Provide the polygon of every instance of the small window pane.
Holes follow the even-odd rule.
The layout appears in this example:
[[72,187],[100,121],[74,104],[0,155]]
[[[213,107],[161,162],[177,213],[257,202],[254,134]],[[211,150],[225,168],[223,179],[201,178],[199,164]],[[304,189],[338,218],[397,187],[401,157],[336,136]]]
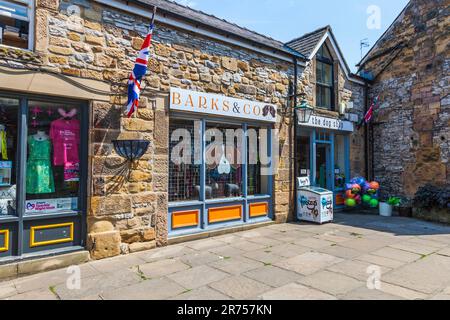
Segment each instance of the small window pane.
[[[196,142],[201,149],[201,141],[195,141],[195,122],[174,119],[170,121],[169,135],[170,143],[169,154],[170,158],[169,165],[169,202],[176,202],[198,200],[200,199],[200,173],[201,168],[200,164],[195,163],[195,150],[194,145]],[[201,123],[197,122],[198,126]]]
[[268,175],[262,173],[265,168],[261,161],[262,157],[266,159],[268,158],[267,151],[263,146],[262,139],[268,139],[270,132],[270,130],[256,127],[248,127],[247,134],[247,144],[248,148],[247,161],[247,176],[248,181],[247,194],[252,196],[257,195],[266,195],[270,193],[269,186]]
[[310,137],[309,132],[301,132],[300,135],[297,140],[298,146],[298,165],[299,171],[297,174],[298,177],[309,177],[310,175]]
[[0,97],[0,217],[6,215],[16,215],[16,210],[17,206],[16,199],[16,190],[17,162],[16,156],[18,143],[17,139],[18,135],[18,118],[19,100]]
[[0,1],[0,43],[9,46],[27,49],[28,47],[29,27],[28,8],[24,5],[17,4],[11,1]]
[[[242,172],[242,144],[243,132],[241,126],[236,126],[208,123],[207,130],[205,135],[207,139],[206,144],[206,184],[205,188],[206,192],[206,199],[211,199],[237,197],[242,197],[242,183],[243,179]],[[233,142],[228,145],[227,141],[227,137]]]
[[80,117],[81,110],[79,106],[67,104],[59,104],[36,101],[29,101],[28,124],[26,178],[26,193],[25,214],[41,214],[71,212],[78,211],[78,207],[80,171]]
[[327,64],[323,64],[323,70],[322,83],[326,84],[331,86],[333,84],[332,81],[332,65]]

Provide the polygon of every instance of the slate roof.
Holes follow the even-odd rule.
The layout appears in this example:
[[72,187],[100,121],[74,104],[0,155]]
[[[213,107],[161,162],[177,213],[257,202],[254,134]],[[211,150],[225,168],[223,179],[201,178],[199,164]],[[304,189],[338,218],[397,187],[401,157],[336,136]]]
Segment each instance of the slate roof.
[[303,55],[293,49],[288,47],[282,42],[240,26],[217,17],[213,15],[202,12],[169,0],[128,0],[131,2],[137,3],[141,5],[158,6],[158,13],[163,13],[169,15],[198,24],[204,25],[217,30],[218,32],[231,34],[240,38],[252,41],[257,44],[281,51],[305,59]]
[[327,26],[321,28],[306,34],[300,37],[290,41],[285,44],[295,50],[299,52],[307,57],[309,57],[317,46],[320,41],[323,37],[331,28],[328,24]]

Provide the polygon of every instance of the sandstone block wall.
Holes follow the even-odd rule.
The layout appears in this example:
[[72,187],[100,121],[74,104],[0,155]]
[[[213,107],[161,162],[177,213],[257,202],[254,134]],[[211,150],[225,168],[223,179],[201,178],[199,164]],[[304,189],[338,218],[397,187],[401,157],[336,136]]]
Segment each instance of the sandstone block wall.
[[[125,117],[126,83],[149,23],[137,16],[84,0],[38,0],[36,11],[36,29],[35,50],[31,52],[13,49],[0,48],[0,63],[16,68],[61,74],[79,78],[91,79],[110,86],[110,91],[104,99],[90,101],[89,168],[89,191],[87,220],[88,230],[88,248],[95,259],[133,252],[167,244],[168,180],[168,130],[169,126],[168,91],[171,86],[266,102],[278,105],[279,114],[275,128],[279,130],[280,157],[279,170],[274,180],[274,209],[276,222],[284,222],[293,218],[295,180],[293,155],[294,145],[292,112],[286,99],[289,81],[293,79],[294,70],[291,63],[220,42],[158,23],[154,35],[151,59],[140,102],[140,108],[135,117],[129,119]],[[131,167],[115,153],[112,141],[118,139],[139,138],[151,141],[149,149],[142,159]],[[310,103],[314,101],[313,69],[300,70],[299,90],[306,92]],[[358,99],[360,88],[353,88],[348,82],[339,80],[341,99]]]
[[371,97],[380,96],[380,108],[375,112],[374,135],[374,163],[375,175],[383,187],[385,195],[400,195],[410,200],[421,185],[428,183],[440,185],[450,184],[450,100],[448,96],[450,88],[449,82],[450,78],[450,36],[449,29],[450,21],[448,1],[435,1],[413,0],[400,18],[382,39],[371,55],[375,57],[365,65],[364,69],[373,73],[376,78],[370,93]]

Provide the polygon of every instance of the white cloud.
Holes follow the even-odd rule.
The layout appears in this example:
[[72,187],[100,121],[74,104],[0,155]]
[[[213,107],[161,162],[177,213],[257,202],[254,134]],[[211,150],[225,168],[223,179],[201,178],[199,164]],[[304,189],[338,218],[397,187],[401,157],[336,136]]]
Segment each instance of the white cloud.
[[190,7],[194,7],[198,4],[194,1],[190,0],[173,0],[176,2],[182,5]]

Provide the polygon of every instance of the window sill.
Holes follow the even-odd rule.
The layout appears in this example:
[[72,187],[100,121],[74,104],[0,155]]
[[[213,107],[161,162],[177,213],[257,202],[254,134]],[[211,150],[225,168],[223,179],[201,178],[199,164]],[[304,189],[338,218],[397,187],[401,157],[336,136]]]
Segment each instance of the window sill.
[[18,50],[28,54],[34,54],[34,51],[32,49],[28,48],[27,49],[18,47],[11,46],[3,44],[0,44],[0,48],[2,48],[10,50]]

